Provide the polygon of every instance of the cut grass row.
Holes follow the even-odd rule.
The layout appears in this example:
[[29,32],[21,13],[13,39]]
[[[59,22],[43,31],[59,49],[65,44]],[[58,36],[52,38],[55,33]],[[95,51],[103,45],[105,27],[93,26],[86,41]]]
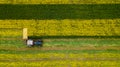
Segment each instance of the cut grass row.
[[119,46],[120,44],[120,40],[118,39],[83,39],[77,38],[79,39],[45,39],[44,42],[44,46]]
[[[43,39],[43,47],[49,47],[47,46],[54,47],[77,47],[88,46],[91,47],[89,46],[93,47],[91,46],[95,47],[108,46],[120,46],[120,39],[82,39],[78,38],[80,39]],[[26,47],[25,42],[26,41],[20,40],[13,40],[15,39],[11,40],[10,39],[6,40],[0,40],[0,47]]]
[[[18,66],[16,67],[22,67],[20,66],[24,67],[28,66],[33,67],[37,66],[42,67],[47,67],[45,66],[54,67],[62,67],[64,65],[66,67],[71,66],[75,67],[74,66],[78,67],[79,66],[86,67],[90,66],[95,67],[101,67],[99,66],[106,67],[119,67],[120,65],[120,55],[119,51],[114,50],[112,51],[108,50],[110,51],[98,51],[94,50],[93,49],[92,54],[90,50],[84,51],[76,51],[76,52],[73,50],[65,51],[67,50],[61,51],[63,50],[59,51],[54,51],[56,50],[50,51],[40,51],[42,50],[38,51],[37,50],[34,52],[33,50],[29,51],[25,51],[24,53],[12,51],[15,53],[10,52],[12,53],[4,53],[6,52],[2,53],[0,51],[0,66],[14,67]],[[37,51],[37,53],[35,53],[35,52]]]
[[120,1],[118,0],[43,0],[45,1],[41,0],[1,0],[0,3],[3,4],[111,4],[120,3]]
[[120,54],[114,53],[105,53],[91,54],[83,53],[85,54],[73,54],[69,53],[71,54],[57,53],[42,53],[38,54],[33,54],[35,55],[31,54],[0,54],[0,61],[4,61],[8,62],[12,61],[11,62],[15,61],[18,62],[16,61],[20,62],[24,61],[22,62],[29,61],[35,61],[33,60],[38,61],[36,60],[41,61],[45,61],[54,60],[52,61],[59,60],[63,61],[66,60],[81,61],[85,61],[83,60],[90,61],[96,61],[94,60],[99,61],[105,61],[103,60],[108,61],[113,61],[111,60],[116,61],[120,61],[120,57],[119,59],[120,55]]
[[17,47],[15,48],[20,47],[25,47],[25,42],[23,40],[19,39],[13,39],[13,40],[9,38],[7,39],[6,39],[2,40],[4,39],[0,40],[0,47],[6,48],[9,47]]
[[5,66],[10,67],[27,67],[25,66],[30,67],[64,67],[62,66],[66,67],[70,67],[68,66],[75,67],[119,67],[120,65],[120,61],[78,61],[80,62],[76,61],[70,61],[72,60],[66,61],[53,61],[49,60],[51,61],[44,61],[34,62],[36,61],[32,62],[0,62],[0,66],[3,67],[7,67]]

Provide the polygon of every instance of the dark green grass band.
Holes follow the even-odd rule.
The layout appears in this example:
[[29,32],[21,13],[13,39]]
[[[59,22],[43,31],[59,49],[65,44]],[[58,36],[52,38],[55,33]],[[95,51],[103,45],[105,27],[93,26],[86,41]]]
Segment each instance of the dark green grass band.
[[18,4],[14,5],[10,4],[0,4],[0,19],[38,19],[42,20],[49,19],[109,19],[120,18],[120,4],[82,4],[76,5],[78,4],[40,4],[34,5],[36,4],[26,4],[28,5]]

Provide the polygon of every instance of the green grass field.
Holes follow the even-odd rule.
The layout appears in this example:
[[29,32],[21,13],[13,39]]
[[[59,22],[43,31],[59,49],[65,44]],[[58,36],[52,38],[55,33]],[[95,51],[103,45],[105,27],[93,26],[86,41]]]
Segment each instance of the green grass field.
[[[120,54],[119,49],[110,49],[110,48],[106,50],[100,50],[102,49],[98,50],[88,50],[90,47],[86,49],[81,49],[83,50],[76,48],[78,50],[72,49],[70,49],[75,47],[73,47],[66,49],[62,49],[59,47],[43,47],[41,48],[16,48],[18,49],[14,48],[8,49],[0,48],[0,66],[3,67],[3,66],[8,67],[22,67],[20,66],[25,67],[31,66],[29,67],[63,67],[64,64],[64,67],[92,67],[90,66],[95,67],[119,67],[120,65]],[[67,47],[63,47],[61,48],[65,48]],[[86,47],[81,47],[84,48]],[[119,48],[118,46],[117,48]]]
[[84,39],[80,38],[82,39],[79,38],[77,39],[51,39],[51,40],[49,39],[45,39],[45,43],[44,41],[45,46],[119,46],[120,42],[120,39],[91,39],[93,38],[89,39],[90,38],[86,39]]
[[[56,46],[60,47],[64,46],[62,47],[75,47],[88,46],[92,46],[96,47],[103,46],[119,46],[120,44],[120,39],[113,39],[115,38],[111,39],[113,38],[109,39],[101,39],[87,38],[79,38],[71,39],[73,38],[69,38],[65,39],[43,39],[43,46],[45,47],[49,47],[47,46],[52,47],[52,46],[55,47],[53,46],[58,47]],[[26,47],[25,43],[26,42],[22,40],[18,40],[12,39],[14,40],[7,39],[9,40],[5,39],[7,40],[1,40],[0,43],[0,47]]]
[[3,67],[3,66],[6,67],[29,67],[27,66],[34,67],[63,67],[64,64],[64,67],[92,67],[90,66],[95,67],[119,67],[120,65],[120,46],[120,39],[113,39],[115,38],[107,39],[103,38],[99,39],[89,38],[81,38],[76,39],[76,38],[74,39],[43,39],[44,43],[43,42],[43,47],[32,47],[30,48],[25,45],[23,41],[17,40],[16,41],[12,40],[1,40],[0,43],[0,66]]

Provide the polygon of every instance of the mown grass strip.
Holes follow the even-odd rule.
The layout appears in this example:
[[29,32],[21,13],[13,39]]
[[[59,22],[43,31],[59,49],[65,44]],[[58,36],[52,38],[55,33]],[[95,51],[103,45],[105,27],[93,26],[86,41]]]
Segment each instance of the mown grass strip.
[[70,66],[75,67],[101,67],[99,66],[106,67],[119,67],[120,65],[120,61],[97,61],[99,62],[93,61],[78,61],[80,62],[76,61],[70,61],[72,60],[68,61],[53,61],[49,60],[51,61],[44,61],[34,62],[36,61],[32,62],[0,62],[0,65],[3,67],[5,66],[10,67],[27,67],[25,66],[30,67],[47,67],[45,66],[50,67],[64,67],[62,66],[66,67]]
[[0,3],[3,4],[111,4],[120,3],[120,1],[118,0],[1,0]]
[[119,46],[120,42],[120,40],[118,39],[91,39],[93,38],[89,39],[83,39],[79,38],[77,39],[45,39],[43,44],[45,45],[43,46],[80,46],[78,47],[83,46],[97,46],[95,47],[100,46]]
[[[83,39],[79,38],[77,39],[43,39],[43,49],[49,47],[47,48],[52,47],[104,47],[105,46],[112,47],[116,46],[117,48],[117,45],[119,49],[120,43],[120,39],[95,39],[89,38],[91,39],[87,38],[89,39]],[[16,40],[12,39],[14,40],[8,39],[4,40],[0,40],[0,47],[4,47],[7,48],[11,47],[22,48],[23,46],[23,48],[27,47],[26,42],[22,40],[18,39],[14,39]],[[36,47],[38,46],[35,46],[32,48]]]

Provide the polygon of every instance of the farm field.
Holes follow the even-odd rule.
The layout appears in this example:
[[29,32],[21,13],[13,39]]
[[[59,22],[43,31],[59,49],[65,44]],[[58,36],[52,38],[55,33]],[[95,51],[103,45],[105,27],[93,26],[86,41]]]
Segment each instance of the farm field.
[[3,66],[8,67],[24,67],[28,66],[33,67],[63,67],[64,64],[64,67],[92,67],[90,66],[95,67],[119,67],[120,65],[120,48],[119,43],[120,45],[120,40],[119,38],[117,39],[112,38],[108,39],[92,39],[86,38],[88,39],[44,39],[44,43],[43,47],[32,47],[30,48],[25,45],[21,40],[21,43],[18,39],[18,41],[2,40],[0,46],[0,66],[3,67]]
[[20,66],[24,67],[28,66],[33,67],[47,67],[45,66],[54,67],[63,67],[64,64],[64,67],[92,67],[90,66],[95,67],[119,67],[120,65],[120,54],[119,50],[120,47],[110,47],[108,48],[104,47],[104,50],[102,46],[101,49],[98,49],[98,47],[96,51],[96,49],[91,49],[91,47],[67,47],[69,48],[63,47],[43,47],[41,48],[36,47],[32,48],[13,48],[15,49],[8,48],[10,49],[6,48],[0,48],[0,66],[3,67],[3,66],[8,67],[22,67]]
[[[0,0],[0,67],[120,67],[120,0],[43,0]],[[23,40],[23,29],[28,29],[28,38],[31,39],[42,39],[43,41],[43,47],[38,46],[36,45],[32,47],[27,47],[26,42],[26,40]]]

